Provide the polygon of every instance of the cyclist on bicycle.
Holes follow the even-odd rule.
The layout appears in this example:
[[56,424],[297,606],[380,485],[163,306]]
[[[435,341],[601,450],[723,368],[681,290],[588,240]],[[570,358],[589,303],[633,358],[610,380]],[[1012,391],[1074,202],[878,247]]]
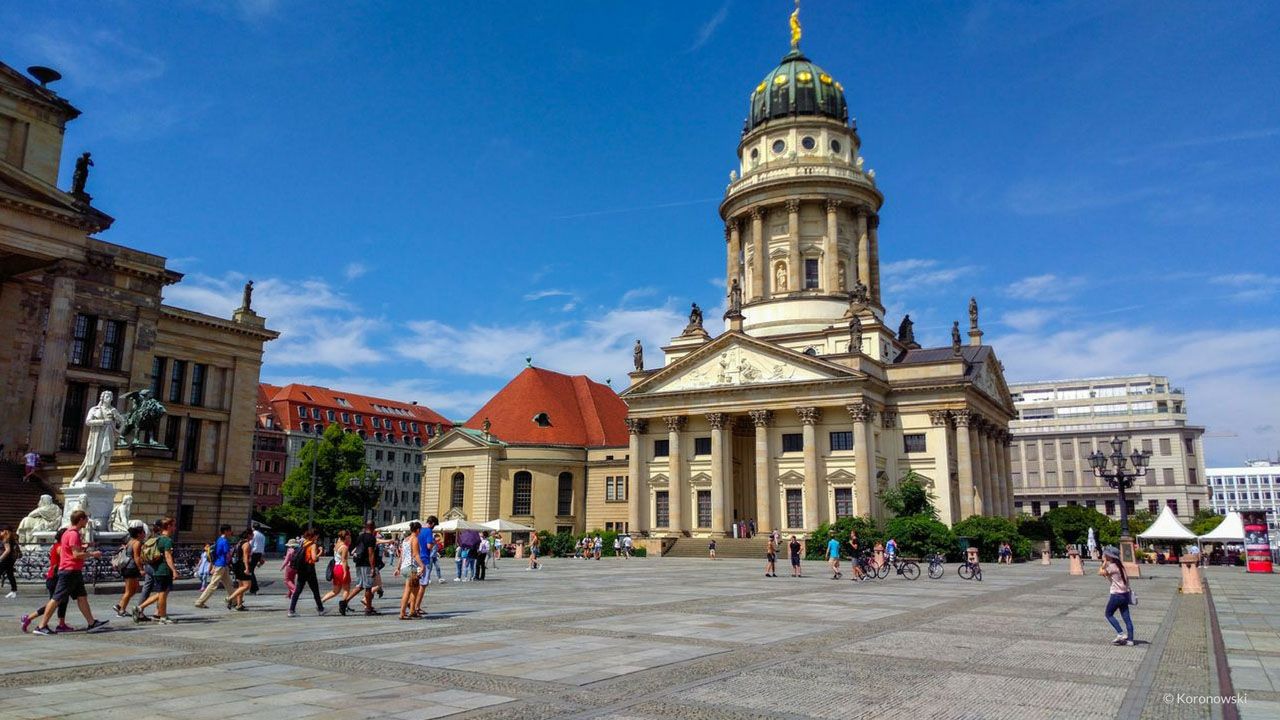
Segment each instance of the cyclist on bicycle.
[[885,547],[887,561],[890,565],[894,563],[898,547],[895,539],[891,537],[888,541]]

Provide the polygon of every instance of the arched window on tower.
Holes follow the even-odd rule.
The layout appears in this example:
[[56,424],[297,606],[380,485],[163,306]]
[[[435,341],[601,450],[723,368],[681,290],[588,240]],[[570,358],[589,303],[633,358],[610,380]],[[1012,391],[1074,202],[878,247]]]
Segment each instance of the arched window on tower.
[[514,474],[513,481],[512,514],[518,516],[529,516],[531,512],[532,476],[528,471],[519,471]]
[[460,472],[455,472],[451,479],[451,495],[450,508],[462,508],[465,500],[465,478],[464,474]]
[[557,516],[569,516],[573,514],[573,473],[563,472],[558,475],[558,493]]

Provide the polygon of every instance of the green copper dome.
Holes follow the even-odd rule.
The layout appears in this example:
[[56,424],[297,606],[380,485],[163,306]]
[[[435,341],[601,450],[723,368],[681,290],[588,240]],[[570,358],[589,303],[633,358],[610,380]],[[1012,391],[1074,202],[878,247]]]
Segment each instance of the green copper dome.
[[769,120],[782,117],[814,115],[832,118],[847,124],[848,112],[843,87],[821,68],[814,64],[798,50],[794,49],[782,59],[781,63],[763,79],[751,94],[749,117],[744,132],[748,132]]

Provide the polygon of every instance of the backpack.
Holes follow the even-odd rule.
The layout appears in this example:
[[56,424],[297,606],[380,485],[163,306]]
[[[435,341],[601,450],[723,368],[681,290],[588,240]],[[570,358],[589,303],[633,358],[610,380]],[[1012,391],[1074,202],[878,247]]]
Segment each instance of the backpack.
[[331,558],[326,568],[326,581],[333,581],[334,577],[334,570],[336,562],[336,558]]
[[289,559],[289,566],[296,572],[300,571],[303,566],[306,562],[307,550],[308,543],[304,543],[297,546],[291,550],[291,555]]
[[158,547],[158,539],[162,536],[158,535],[153,535],[144,542],[140,555],[143,562],[153,566],[157,565],[162,561],[163,556]]
[[243,554],[244,540],[236,543],[232,549],[231,565],[232,569],[241,573],[245,572]]
[[130,543],[126,542],[111,559],[111,566],[116,572],[122,574],[124,570],[132,561],[132,554],[130,551]]

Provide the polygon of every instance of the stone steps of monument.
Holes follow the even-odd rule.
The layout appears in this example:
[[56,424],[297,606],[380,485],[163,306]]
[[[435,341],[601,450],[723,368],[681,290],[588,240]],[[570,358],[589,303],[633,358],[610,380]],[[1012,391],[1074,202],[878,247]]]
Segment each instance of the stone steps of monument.
[[23,481],[24,468],[22,464],[9,461],[0,461],[0,526],[8,526],[16,529],[19,523],[37,504],[41,495],[47,492],[40,481]]
[[[717,538],[717,558],[731,558],[764,559],[768,542],[767,535],[758,535],[751,538]],[[663,557],[699,558],[707,558],[710,538],[679,538]]]

